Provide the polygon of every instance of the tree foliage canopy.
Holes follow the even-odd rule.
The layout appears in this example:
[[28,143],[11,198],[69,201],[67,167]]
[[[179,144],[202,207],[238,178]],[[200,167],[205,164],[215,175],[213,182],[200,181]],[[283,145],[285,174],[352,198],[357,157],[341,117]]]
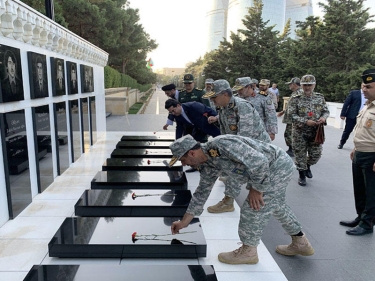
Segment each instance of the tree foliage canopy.
[[274,30],[274,26],[270,26],[262,18],[262,11],[263,5],[261,0],[253,0],[254,5],[249,9],[248,14],[243,21],[246,28],[231,34],[229,42],[224,38],[219,47],[198,60],[194,65],[193,74],[198,75],[195,69],[203,70],[205,77],[210,77],[214,79],[226,79],[233,85],[235,79],[244,76],[260,79],[265,78],[278,83],[282,94],[290,94],[284,83],[294,77],[300,77],[306,74],[313,74],[317,80],[316,91],[323,93],[327,100],[342,102],[350,89],[359,88],[361,81],[360,76],[363,70],[375,66],[375,29],[367,28],[367,24],[373,21],[368,12],[363,6],[364,0],[327,0],[326,4],[318,3],[325,13],[323,18],[311,16],[304,21],[297,23],[297,39],[288,38],[290,31],[290,20],[286,25],[282,34]]
[[[145,84],[156,81],[156,76],[151,70],[146,67],[146,63],[147,53],[157,48],[157,44],[155,40],[150,38],[139,21],[139,10],[130,8],[127,0],[54,0],[55,12],[55,18],[56,22],[67,28],[79,36],[85,39],[109,53],[109,59],[108,64],[122,73],[130,76],[137,80],[140,84]],[[45,0],[24,0],[22,1],[45,15]]]

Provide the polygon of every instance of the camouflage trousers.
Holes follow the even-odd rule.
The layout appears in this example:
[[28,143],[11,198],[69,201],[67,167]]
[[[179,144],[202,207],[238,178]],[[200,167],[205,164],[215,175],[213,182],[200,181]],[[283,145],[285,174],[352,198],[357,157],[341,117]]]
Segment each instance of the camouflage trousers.
[[307,170],[307,166],[313,165],[317,163],[321,157],[323,148],[322,145],[316,144],[312,141],[308,141],[303,138],[303,133],[297,131],[293,131],[293,140],[292,144],[293,150],[295,157],[295,163],[298,171]]
[[241,211],[238,234],[243,244],[256,247],[259,243],[263,233],[264,228],[272,215],[281,223],[287,234],[294,235],[300,232],[302,228],[296,217],[289,206],[286,203],[286,189],[295,170],[293,162],[285,152],[285,156],[278,158],[274,163],[279,169],[271,175],[271,184],[273,189],[272,191],[263,193],[263,198],[265,205],[258,211],[251,208],[247,198],[241,207]]
[[284,132],[284,136],[285,142],[288,147],[292,147],[292,124],[286,124],[286,127]]

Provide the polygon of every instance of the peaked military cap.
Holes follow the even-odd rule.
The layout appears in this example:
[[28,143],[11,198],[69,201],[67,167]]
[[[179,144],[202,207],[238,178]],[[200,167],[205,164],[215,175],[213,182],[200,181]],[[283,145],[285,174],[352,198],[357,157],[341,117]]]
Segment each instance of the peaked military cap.
[[301,85],[308,84],[316,84],[316,80],[314,76],[309,74],[307,75],[305,75],[301,78],[300,83]]
[[237,91],[243,88],[252,83],[252,81],[250,77],[240,77],[242,78],[237,78],[235,82],[235,85],[232,89],[233,91]]
[[171,89],[176,89],[176,85],[172,83],[173,84],[169,84],[162,87],[162,90],[164,91],[173,90]]
[[173,155],[172,159],[170,160],[169,165],[170,167],[174,165],[178,160],[190,150],[198,143],[191,135],[187,135],[178,139],[172,143],[169,147]]
[[259,85],[270,85],[270,80],[266,79],[261,79],[261,82],[260,80]]
[[211,91],[203,95],[202,97],[207,99],[208,98],[215,97],[217,96],[223,91],[231,88],[228,81],[223,79],[218,79],[220,80],[215,80],[213,83],[213,87]]
[[364,84],[367,84],[375,82],[375,69],[367,69],[369,70],[365,70],[362,75],[362,79]]
[[296,77],[292,78],[289,82],[284,83],[288,85],[291,84],[300,84],[300,78]]
[[194,76],[191,74],[185,74],[183,78],[183,82],[186,83],[190,83],[194,82]]

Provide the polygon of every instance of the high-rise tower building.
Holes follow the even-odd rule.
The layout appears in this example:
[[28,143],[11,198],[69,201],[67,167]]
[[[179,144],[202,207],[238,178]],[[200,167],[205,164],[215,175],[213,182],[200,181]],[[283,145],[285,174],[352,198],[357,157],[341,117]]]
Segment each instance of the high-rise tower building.
[[291,32],[290,37],[294,39],[296,36],[295,32],[296,26],[296,21],[303,21],[309,16],[313,15],[313,13],[312,0],[287,0],[286,3],[286,14],[285,16],[286,20],[291,19]]
[[220,45],[220,41],[221,41],[226,37],[227,31],[227,18],[228,4],[228,0],[216,0],[212,2],[210,9],[206,14],[207,20],[207,27],[208,31],[207,42],[207,50],[212,50],[216,48]]
[[[223,38],[229,39],[231,32],[237,33],[237,29],[244,29],[243,20],[248,13],[248,9],[253,6],[253,0],[212,0],[211,10],[207,14],[208,29],[207,44],[207,51],[210,51],[218,47]],[[303,21],[309,16],[313,14],[312,4],[312,0],[263,0],[263,6],[262,15],[263,21],[269,21],[268,26],[275,25],[275,30],[282,32],[288,18],[291,18],[291,33],[290,37],[295,38],[295,33],[294,31],[296,27],[295,21]]]

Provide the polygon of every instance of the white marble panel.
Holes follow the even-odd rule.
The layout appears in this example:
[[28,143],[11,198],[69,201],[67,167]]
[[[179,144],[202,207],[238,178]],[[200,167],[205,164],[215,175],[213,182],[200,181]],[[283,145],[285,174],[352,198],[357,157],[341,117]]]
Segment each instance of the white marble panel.
[[204,217],[200,217],[200,223],[201,221],[203,231],[206,239],[238,239],[239,242],[238,231],[238,226],[239,220],[237,219],[225,217],[208,217],[202,216]]
[[36,216],[45,217],[71,217],[74,213],[74,205],[77,200],[36,200],[30,204],[25,210],[20,213],[19,217],[38,217]]
[[223,281],[227,280],[246,281],[250,281],[248,280],[255,281],[287,281],[287,279],[282,272],[250,272],[246,273],[240,272],[216,272],[217,277],[219,281],[223,280]]
[[50,239],[14,239],[10,240],[0,240],[0,271],[29,271],[33,265],[40,263],[47,254],[48,250],[48,243]]
[[0,280],[13,281],[18,281],[23,280],[26,276],[28,272],[29,271],[20,271],[18,272],[0,272]]
[[5,225],[0,228],[0,239],[51,239],[61,225],[65,218],[63,217],[19,217],[15,220],[8,221]]

